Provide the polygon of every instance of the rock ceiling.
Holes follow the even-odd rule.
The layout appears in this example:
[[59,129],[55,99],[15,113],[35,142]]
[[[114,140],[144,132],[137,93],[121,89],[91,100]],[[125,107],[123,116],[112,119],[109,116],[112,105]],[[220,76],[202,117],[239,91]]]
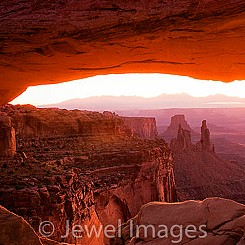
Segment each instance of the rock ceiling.
[[220,80],[225,82],[245,79],[245,0],[104,0],[56,0],[2,0],[0,6],[0,104],[11,100],[25,90],[30,85],[57,83],[101,74],[132,73],[161,73],[185,75],[200,79]]

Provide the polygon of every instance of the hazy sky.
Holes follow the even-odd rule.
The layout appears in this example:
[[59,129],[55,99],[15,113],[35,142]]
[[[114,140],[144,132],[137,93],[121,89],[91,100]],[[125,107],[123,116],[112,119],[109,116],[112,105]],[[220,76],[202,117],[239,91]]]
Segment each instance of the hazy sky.
[[45,85],[29,87],[24,93],[11,102],[14,104],[26,104],[41,105],[57,103],[74,98],[85,98],[95,96],[111,95],[115,96],[119,96],[123,95],[128,96],[140,96],[148,98],[157,96],[161,94],[171,94],[186,93],[195,97],[202,97],[210,95],[220,94],[245,98],[245,81],[235,81],[231,83],[226,83],[211,81],[198,80],[187,77],[170,75],[156,74],[133,74],[113,75],[109,75],[97,76],[79,80],[51,85]]

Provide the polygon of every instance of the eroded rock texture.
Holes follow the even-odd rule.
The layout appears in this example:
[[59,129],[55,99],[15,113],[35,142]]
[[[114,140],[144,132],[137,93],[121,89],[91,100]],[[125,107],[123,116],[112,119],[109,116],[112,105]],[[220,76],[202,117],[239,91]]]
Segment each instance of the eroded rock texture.
[[[138,214],[131,221],[132,226],[129,221],[123,226],[121,238],[111,240],[111,245],[170,245],[176,243],[176,244],[207,245],[213,244],[218,245],[241,245],[245,244],[244,236],[245,222],[245,206],[230,200],[215,198],[209,198],[203,201],[188,201],[174,204],[160,203],[155,202],[144,205]],[[142,226],[147,227],[145,233],[143,228],[140,229],[136,227]],[[172,227],[176,230],[174,232],[170,232]],[[186,233],[186,230],[193,230]],[[167,228],[163,228],[164,224]],[[140,232],[136,233],[138,229]]]
[[120,136],[125,137],[125,136],[142,138],[143,139],[155,139],[158,133],[155,118],[135,117],[121,117],[114,113],[106,111],[102,113],[76,110],[71,111],[58,109],[57,108],[39,109],[30,105],[19,106],[5,105],[0,108],[1,111],[7,115],[12,118],[13,123],[12,124],[16,131],[17,139],[21,138],[25,139],[29,138],[42,138],[54,136],[56,137],[61,136],[74,136],[79,135],[84,137],[89,136],[107,137]]
[[[1,182],[0,197],[0,204],[25,218],[37,232],[41,221],[51,220],[56,228],[54,234],[51,238],[55,240],[62,241],[61,236],[65,234],[66,224],[67,219],[71,224],[84,225],[94,225],[99,229],[100,225],[117,225],[119,219],[123,222],[136,215],[142,205],[154,200],[172,202],[177,200],[175,189],[175,185],[171,152],[167,146],[163,145],[159,142],[153,146],[154,142],[145,143],[144,142],[104,143],[104,153],[100,146],[100,153],[98,144],[94,149],[95,153],[91,154],[90,159],[86,159],[85,156],[67,158],[48,162],[27,164],[24,166],[8,163],[9,168],[13,169],[18,166],[18,177],[15,178],[17,171],[13,170],[8,177],[8,170],[3,170]],[[89,239],[86,235],[81,239],[77,239],[76,242],[88,245],[97,244],[103,244],[103,236],[99,238],[93,237]],[[71,233],[65,240],[67,242],[75,242]],[[138,144],[139,149],[131,153],[129,149]]]
[[204,120],[202,121],[201,132],[201,138],[200,142],[202,150],[210,151],[212,149],[212,145],[210,139],[210,132],[207,126],[207,124],[206,120]]
[[87,136],[109,137],[118,136],[126,136],[127,133],[130,134],[130,129],[128,133],[123,120],[123,119],[115,114],[108,115],[97,112],[82,111],[76,110],[71,111],[56,109],[39,109],[31,105],[19,106],[6,105],[6,106],[1,107],[1,111],[12,118],[14,128],[15,128],[17,138],[20,139],[43,138],[52,137],[59,137],[74,136],[78,135],[86,137]]
[[71,234],[62,240],[61,236],[66,233],[66,220],[71,224],[93,226],[98,228],[102,225],[112,224],[116,226],[119,218],[123,223],[138,213],[141,206],[151,201],[161,201],[172,202],[177,201],[176,190],[173,169],[173,159],[171,150],[163,140],[149,140],[133,137],[123,118],[109,112],[101,113],[82,111],[71,111],[55,109],[40,109],[30,106],[6,106],[1,109],[11,117],[16,127],[17,139],[17,152],[15,158],[0,162],[1,173],[0,184],[0,204],[26,219],[37,233],[41,221],[51,220],[55,227],[55,232],[51,238],[58,241],[88,245],[104,245],[104,239],[102,235],[89,237],[85,235],[81,238],[75,239]]
[[187,151],[193,148],[192,146],[191,137],[191,131],[182,128],[181,123],[179,126],[178,134],[176,139],[171,140],[170,147],[176,151],[179,152]]
[[1,114],[0,112],[0,157],[13,157],[16,151],[16,145],[15,130],[12,123],[11,118],[6,115],[7,114]]
[[156,139],[156,138],[158,134],[157,129],[156,122],[155,118],[151,118],[135,117],[124,117],[124,120],[127,126],[131,129],[132,135],[133,136],[139,137],[145,139]]
[[244,49],[245,15],[245,4],[243,0],[202,0],[151,1],[141,0],[98,1],[90,0],[86,1],[70,0],[62,1],[2,0],[0,11],[0,49],[1,55],[0,70],[1,76],[0,103],[4,103],[15,97],[30,85],[62,82],[102,74],[139,72],[153,72],[186,75],[201,79],[209,79],[227,81],[245,78],[244,66],[245,62]]
[[182,134],[182,130],[180,130],[180,126],[181,128],[181,129],[189,131],[191,136],[196,139],[198,136],[198,141],[199,139],[199,134],[194,131],[190,126],[185,118],[185,115],[181,115],[179,114],[171,117],[171,121],[169,126],[168,127],[160,136],[169,142],[173,139],[177,137],[175,136]]

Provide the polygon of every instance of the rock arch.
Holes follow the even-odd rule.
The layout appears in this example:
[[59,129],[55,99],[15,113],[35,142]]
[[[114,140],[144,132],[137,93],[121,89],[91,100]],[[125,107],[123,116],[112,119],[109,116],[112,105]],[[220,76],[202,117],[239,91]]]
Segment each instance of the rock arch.
[[163,73],[185,75],[200,79],[206,79],[228,81],[245,79],[245,53],[244,42],[245,22],[245,2],[241,0],[189,0],[185,1],[179,0],[171,1],[159,0],[97,1],[89,0],[85,2],[76,0],[55,1],[29,0],[25,1],[13,0],[11,1],[3,1],[0,10],[0,75],[0,103],[6,103],[21,93],[30,85],[57,83],[102,74],[142,72],[147,73]]

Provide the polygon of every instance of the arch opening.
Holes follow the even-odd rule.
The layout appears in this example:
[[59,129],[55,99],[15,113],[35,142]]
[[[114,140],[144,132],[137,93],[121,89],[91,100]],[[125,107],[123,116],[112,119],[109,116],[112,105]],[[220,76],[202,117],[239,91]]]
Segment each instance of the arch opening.
[[[116,74],[104,75],[52,85],[45,85],[29,87],[24,93],[12,101],[13,104],[30,104],[43,107],[55,107],[69,109],[104,110],[129,109],[157,109],[171,107],[188,107],[244,107],[245,91],[245,81],[235,81],[232,83],[225,83],[218,81],[199,80],[184,76],[171,75],[154,73],[155,74]],[[100,106],[96,105],[96,101],[100,101]],[[110,102],[118,100],[117,104]],[[92,103],[91,107],[88,103]]]

